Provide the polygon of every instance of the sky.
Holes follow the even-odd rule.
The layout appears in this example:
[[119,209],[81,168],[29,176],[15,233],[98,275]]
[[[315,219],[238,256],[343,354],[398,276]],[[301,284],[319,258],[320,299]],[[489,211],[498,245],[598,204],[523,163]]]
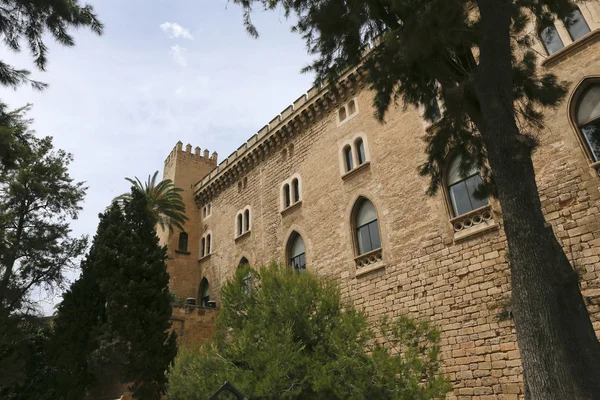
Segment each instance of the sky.
[[[218,153],[221,161],[312,86],[313,77],[299,72],[310,60],[300,35],[289,32],[291,24],[280,11],[268,12],[256,11],[253,17],[260,34],[260,39],[251,38],[242,26],[242,9],[226,0],[81,0],[92,5],[105,27],[103,36],[98,36],[85,29],[73,31],[76,47],[63,47],[48,38],[49,60],[46,71],[36,70],[26,49],[16,55],[3,47],[2,60],[16,67],[31,69],[32,78],[50,84],[46,90],[39,92],[23,86],[15,90],[0,87],[0,99],[14,109],[29,103],[34,106],[30,113],[37,136],[53,136],[55,146],[75,155],[69,172],[76,181],[84,181],[89,188],[79,218],[71,224],[75,236],[88,235],[92,238],[98,224],[98,215],[115,196],[130,189],[125,177],[136,176],[143,180],[159,169],[161,177],[165,159],[178,140]],[[61,298],[44,296],[42,307],[47,315]]]

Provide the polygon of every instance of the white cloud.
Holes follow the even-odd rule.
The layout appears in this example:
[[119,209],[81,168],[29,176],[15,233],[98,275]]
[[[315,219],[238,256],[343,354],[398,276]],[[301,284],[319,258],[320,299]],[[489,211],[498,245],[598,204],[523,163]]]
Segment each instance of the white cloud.
[[160,29],[167,34],[168,38],[181,38],[190,40],[194,40],[194,39],[189,30],[183,27],[177,23],[167,21],[160,25]]
[[171,47],[170,52],[169,52],[177,64],[181,66],[182,67],[186,67],[188,66],[187,59],[185,55],[187,51],[187,49],[178,45],[175,45]]

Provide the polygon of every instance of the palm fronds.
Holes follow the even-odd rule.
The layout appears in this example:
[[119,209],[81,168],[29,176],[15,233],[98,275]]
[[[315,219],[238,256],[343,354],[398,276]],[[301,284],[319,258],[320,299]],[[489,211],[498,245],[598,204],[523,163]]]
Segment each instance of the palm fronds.
[[[124,178],[132,184],[133,190],[139,191],[145,195],[148,201],[149,211],[153,216],[163,231],[167,227],[171,233],[174,226],[183,231],[183,225],[190,219],[185,215],[186,207],[181,194],[183,189],[175,187],[173,181],[168,178],[157,183],[158,170],[152,176],[148,175],[148,180],[143,184],[139,178]],[[124,193],[112,200],[120,204],[130,200],[132,196],[131,193]]]

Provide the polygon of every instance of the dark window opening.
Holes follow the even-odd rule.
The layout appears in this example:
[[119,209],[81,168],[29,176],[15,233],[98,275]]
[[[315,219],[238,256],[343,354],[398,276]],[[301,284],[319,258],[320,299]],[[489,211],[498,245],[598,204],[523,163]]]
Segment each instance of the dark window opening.
[[209,283],[207,279],[203,278],[200,285],[199,292],[199,305],[202,307],[207,307],[209,300],[210,302],[209,289]]
[[206,254],[210,254],[211,252],[211,234],[208,234],[206,240]]
[[299,234],[295,233],[292,237],[289,247],[289,263],[291,267],[295,270],[302,271],[306,269],[306,264],[305,247],[304,242],[302,238]]
[[355,216],[356,237],[358,250],[359,255],[381,248],[381,242],[378,221],[376,211],[374,206],[368,199],[362,199],[358,205]]
[[362,165],[366,160],[365,150],[364,145],[364,143],[362,139],[358,139],[355,143],[357,151],[358,165]]
[[284,207],[286,208],[290,206],[291,202],[290,193],[290,186],[287,184],[285,184],[283,188],[284,203]]
[[590,29],[581,12],[578,7],[570,13],[567,17],[563,18],[563,22],[572,40],[575,41],[579,39],[589,33]]
[[343,151],[344,153],[345,167],[347,172],[351,171],[353,168],[353,163],[352,150],[350,146],[346,146]]
[[245,231],[249,231],[250,229],[250,210],[246,209],[244,213],[245,225]]
[[483,182],[478,170],[474,165],[471,169],[465,176],[461,170],[462,156],[456,156],[450,165],[447,180],[450,199],[455,217],[459,216],[484,206],[488,204],[488,199],[477,199],[474,194]]
[[181,232],[179,236],[178,250],[182,251],[187,252],[188,246],[188,237],[187,233],[183,232]]
[[556,28],[552,25],[545,28],[540,31],[540,38],[549,56],[553,54],[564,47],[564,45],[560,37]]
[[292,183],[294,202],[298,202],[300,200],[300,196],[299,183],[298,179],[294,179],[292,182]]

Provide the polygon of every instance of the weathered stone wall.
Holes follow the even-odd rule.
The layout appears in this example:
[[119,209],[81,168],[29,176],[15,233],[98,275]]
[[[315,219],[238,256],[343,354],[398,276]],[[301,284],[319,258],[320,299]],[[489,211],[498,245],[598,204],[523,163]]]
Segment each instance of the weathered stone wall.
[[172,330],[176,332],[177,336],[177,342],[179,346],[184,345],[191,346],[203,344],[212,336],[215,330],[215,322],[218,314],[217,310],[198,307],[182,306],[175,306],[173,309],[173,314],[171,318]]
[[[442,332],[443,359],[454,389],[448,399],[516,399],[522,397],[522,375],[514,328],[510,315],[510,280],[501,208],[492,200],[493,218],[488,230],[475,235],[457,234],[449,221],[452,217],[443,191],[432,197],[427,196],[428,178],[418,175],[418,167],[425,161],[423,137],[426,125],[416,109],[391,108],[384,125],[373,119],[372,93],[363,89],[355,94],[359,112],[340,125],[336,114],[341,102],[296,134],[270,146],[263,158],[204,200],[212,203],[212,216],[200,222],[197,238],[209,230],[213,234],[212,253],[198,260],[197,254],[187,258],[185,268],[170,261],[170,271],[178,271],[171,284],[182,297],[197,290],[203,276],[210,281],[211,297],[219,304],[221,283],[232,276],[243,256],[254,265],[262,265],[272,260],[286,263],[286,245],[293,231],[300,234],[306,246],[307,269],[337,279],[345,295],[351,298],[373,318],[405,314],[431,320]],[[533,156],[545,216],[581,274],[582,286],[596,329],[600,331],[600,262],[600,179],[583,150],[568,116],[568,100],[548,115],[546,128],[538,134],[540,146]],[[382,243],[382,260],[369,267],[357,268],[351,220],[352,208],[360,196],[370,199],[377,209]],[[600,45],[596,35],[584,45],[563,54],[539,68],[554,73],[570,83],[569,98],[582,78],[600,76]],[[340,168],[340,147],[349,139],[360,133],[367,139],[369,164],[343,178]],[[301,204],[281,213],[281,183],[296,174],[301,176]],[[235,215],[247,206],[251,207],[251,232],[236,239]],[[595,16],[598,10],[590,6]]]

